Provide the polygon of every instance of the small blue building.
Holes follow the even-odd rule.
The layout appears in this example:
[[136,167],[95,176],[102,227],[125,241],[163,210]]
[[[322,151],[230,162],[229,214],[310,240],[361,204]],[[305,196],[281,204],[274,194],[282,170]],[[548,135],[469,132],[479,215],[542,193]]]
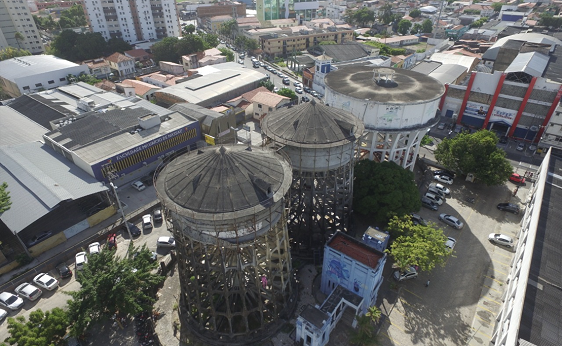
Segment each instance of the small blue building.
[[372,228],[374,227],[369,226],[366,232],[363,234],[362,241],[366,244],[383,253],[386,248],[387,248],[390,237],[388,233],[380,231],[378,227]]
[[[325,246],[321,285],[321,289],[328,297],[321,306],[309,306],[305,308],[297,320],[296,331],[296,342],[300,342],[301,338],[306,346],[322,346],[327,344],[329,340],[329,335],[343,315],[346,308],[354,309],[354,315],[362,315],[366,313],[369,307],[375,305],[378,292],[383,280],[382,272],[387,258],[386,254],[350,236],[338,231],[332,237]],[[351,325],[355,327],[356,321]]]

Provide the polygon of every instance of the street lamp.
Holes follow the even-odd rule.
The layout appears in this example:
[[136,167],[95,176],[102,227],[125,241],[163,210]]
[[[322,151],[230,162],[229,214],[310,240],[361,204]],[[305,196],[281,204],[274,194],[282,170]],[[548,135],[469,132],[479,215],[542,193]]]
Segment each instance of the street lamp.
[[112,183],[114,182],[109,182],[110,186],[111,186],[117,201],[119,209],[120,209],[123,220],[128,233],[130,238],[131,243],[133,242],[133,238],[127,221],[125,215],[122,205],[118,196],[117,189],[116,191],[117,187]]

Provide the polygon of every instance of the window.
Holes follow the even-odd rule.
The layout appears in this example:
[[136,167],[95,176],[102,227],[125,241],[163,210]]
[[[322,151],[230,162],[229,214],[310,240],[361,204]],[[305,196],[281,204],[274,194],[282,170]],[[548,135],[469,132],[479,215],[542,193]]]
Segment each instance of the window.
[[29,86],[25,86],[24,85],[23,90],[28,90],[31,88]]
[[42,87],[42,83],[38,83],[34,85],[37,87]]
[[66,78],[60,78],[59,81],[61,81],[61,82],[66,80]]
[[50,80],[49,82],[48,80],[48,84],[54,84],[55,83],[54,80]]

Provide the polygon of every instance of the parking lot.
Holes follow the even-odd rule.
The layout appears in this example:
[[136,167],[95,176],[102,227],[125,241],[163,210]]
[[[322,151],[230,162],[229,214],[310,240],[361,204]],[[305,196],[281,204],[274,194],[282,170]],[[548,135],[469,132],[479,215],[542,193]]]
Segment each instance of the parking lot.
[[[515,185],[509,182],[501,186],[489,187],[456,179],[452,185],[447,185],[451,190],[451,194],[436,212],[422,207],[419,213],[426,221],[431,221],[444,230],[445,235],[455,238],[457,242],[452,256],[448,258],[444,267],[438,267],[429,273],[421,272],[417,279],[397,283],[391,279],[392,272],[386,273],[385,283],[388,287],[389,294],[385,294],[382,310],[387,317],[381,330],[381,345],[487,345],[491,339],[495,321],[513,254],[511,250],[491,244],[487,239],[490,233],[502,233],[515,239],[520,227],[519,223],[524,212],[524,203],[529,187],[521,185],[516,196],[512,196]],[[442,212],[459,218],[465,224],[461,231],[448,226],[437,218]],[[498,210],[496,204],[505,202],[516,203],[521,206],[521,213],[517,215]],[[420,188],[420,194],[425,193],[432,177],[431,172],[426,172],[426,179]]]

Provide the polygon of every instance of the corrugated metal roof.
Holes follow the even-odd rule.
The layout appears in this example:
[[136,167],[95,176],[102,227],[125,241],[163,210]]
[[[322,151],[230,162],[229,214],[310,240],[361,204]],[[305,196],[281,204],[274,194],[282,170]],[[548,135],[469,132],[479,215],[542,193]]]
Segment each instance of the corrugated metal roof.
[[64,200],[73,200],[99,192],[107,190],[105,186],[64,158],[56,153],[49,147],[41,143],[34,142],[8,147],[0,147],[0,181],[8,183],[12,204],[11,208],[3,213],[0,218],[13,232],[19,232],[49,212]]
[[482,60],[496,60],[500,48],[504,46],[508,41],[513,40],[524,42],[539,43],[545,44],[562,45],[562,41],[554,37],[547,35],[536,33],[522,33],[508,36],[500,39],[482,55]]
[[444,84],[453,84],[454,81],[458,79],[461,75],[467,71],[466,67],[460,65],[448,64],[443,64],[435,70],[428,75],[438,80]]
[[47,73],[51,71],[57,71],[72,68],[76,68],[85,72],[89,73],[87,65],[79,65],[67,60],[56,57],[52,55],[33,55],[31,56],[24,56],[1,61],[0,62],[0,69],[2,77],[12,81],[18,78],[22,78]]
[[42,135],[50,131],[48,129],[40,125],[13,109],[7,106],[0,106],[0,146],[9,145],[13,145],[37,141],[42,141]]
[[505,70],[506,73],[515,72],[524,72],[532,76],[537,77],[542,76],[545,70],[550,58],[542,53],[536,52],[528,52],[524,53],[519,53],[509,66]]

